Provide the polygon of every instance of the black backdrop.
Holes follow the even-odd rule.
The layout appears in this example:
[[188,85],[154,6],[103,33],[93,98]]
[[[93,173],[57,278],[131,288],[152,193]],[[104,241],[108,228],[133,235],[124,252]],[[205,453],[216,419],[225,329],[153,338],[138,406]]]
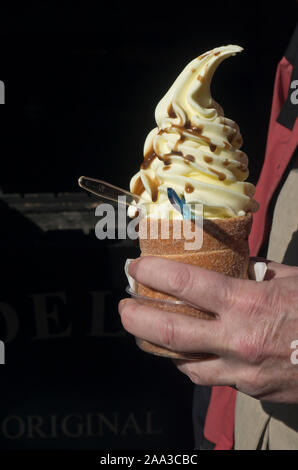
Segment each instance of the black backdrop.
[[211,48],[230,43],[244,46],[243,53],[226,61],[217,71],[213,85],[213,96],[223,106],[225,113],[239,124],[244,138],[243,148],[250,158],[250,180],[256,183],[263,161],[276,65],[284,52],[297,21],[297,2],[209,2],[157,4],[126,2],[112,4],[39,1],[14,4],[0,14],[0,80],[5,82],[6,104],[0,108],[0,134],[1,242],[0,337],[6,344],[6,364],[0,367],[0,448],[187,448],[193,447],[191,414],[193,385],[167,360],[150,356],[137,349],[132,338],[123,332],[117,312],[117,303],[124,294],[126,283],[122,268],[126,258],[138,256],[137,246],[125,242],[97,241],[92,229],[86,231],[85,220],[94,228],[96,221],[87,199],[77,188],[77,178],[82,174],[90,174],[126,187],[141,162],[144,139],[154,125],[154,108],[184,66],[193,58]]

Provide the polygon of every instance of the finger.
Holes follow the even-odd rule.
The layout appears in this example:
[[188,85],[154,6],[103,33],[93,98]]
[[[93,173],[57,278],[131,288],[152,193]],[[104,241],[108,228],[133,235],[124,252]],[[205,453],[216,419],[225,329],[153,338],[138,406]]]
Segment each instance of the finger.
[[206,361],[195,361],[173,360],[177,368],[183,373],[189,377],[192,382],[198,385],[213,386],[235,386],[235,379],[231,370],[226,364],[224,360],[220,358],[215,359]]
[[223,344],[222,334],[221,330],[218,326],[219,320],[211,320],[201,319],[181,314],[169,312],[153,308],[147,305],[143,305],[132,299],[127,299],[119,303],[119,311],[123,326],[129,333],[153,343],[178,352],[207,353],[219,354]]
[[129,271],[132,277],[139,282],[152,288],[172,295],[179,298],[187,301],[203,309],[220,315],[235,307],[243,309],[243,305],[237,305],[237,302],[246,297],[250,298],[255,294],[254,290],[260,287],[253,281],[233,278],[229,276],[195,266],[153,256],[144,256],[132,262],[129,267]]
[[282,264],[272,261],[261,258],[255,257],[250,259],[249,272],[254,280],[254,275],[252,274],[254,270],[254,265],[258,262],[262,262],[266,263],[267,269],[264,280],[270,280],[274,278],[281,278],[294,276],[298,276],[298,267],[285,265],[286,264]]

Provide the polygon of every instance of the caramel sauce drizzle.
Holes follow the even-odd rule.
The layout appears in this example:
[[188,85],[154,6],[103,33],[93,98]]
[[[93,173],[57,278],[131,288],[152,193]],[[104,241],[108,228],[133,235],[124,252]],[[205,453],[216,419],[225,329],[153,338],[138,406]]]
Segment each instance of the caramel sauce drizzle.
[[177,114],[175,112],[173,108],[173,104],[171,102],[170,105],[168,107],[167,112],[169,117],[172,118],[177,118]]
[[194,191],[194,187],[189,183],[186,183],[185,187],[185,191],[188,193],[192,193]]
[[[159,157],[155,152],[152,146],[151,146],[144,156],[144,160],[140,166],[140,168],[144,170],[148,169],[155,158]],[[154,179],[150,178],[147,174],[148,182],[151,190],[152,198],[153,203],[157,200],[158,196],[158,189],[159,183],[157,179]],[[135,186],[133,190],[133,193],[137,195],[141,195],[145,190],[145,188],[141,179],[141,177],[138,177],[136,181]]]
[[174,149],[174,151],[178,151],[178,148],[180,144],[184,142],[186,138],[182,132],[180,132],[180,137],[175,144]]
[[212,153],[213,151],[213,154],[216,150],[217,146],[211,142],[209,142],[209,147]]
[[192,134],[196,136],[199,136],[202,140],[208,144],[211,151],[213,152],[216,150],[217,146],[211,142],[210,138],[206,136],[202,135],[202,134],[204,127],[205,126],[201,125],[197,127],[191,126],[191,124],[188,120],[185,125],[185,128]]
[[184,155],[184,159],[188,161],[189,162],[195,162],[195,157],[193,155],[189,154],[188,153],[185,157]]
[[[184,124],[172,126],[177,129],[180,135],[173,149],[173,151],[162,156],[156,154],[152,145],[151,147],[144,156],[144,160],[139,168],[144,169],[148,169],[156,157],[164,163],[163,171],[170,170],[172,162],[170,158],[168,158],[172,155],[184,157],[184,162],[189,165],[191,162],[195,162],[195,157],[189,154],[185,156],[178,149],[179,145],[185,141],[186,137],[183,132],[184,128],[191,134],[200,138],[209,145],[211,152],[215,152],[217,146],[211,142],[210,138],[201,134],[203,133],[204,125],[193,126],[189,120]],[[152,179],[147,175],[149,185],[150,185],[152,201],[156,202],[158,195],[158,190],[159,182],[157,178]],[[133,192],[138,195],[141,195],[145,190],[145,188],[140,177],[137,178]],[[173,103],[169,104],[167,111],[169,118],[178,118],[173,108]],[[226,175],[223,173],[208,167],[210,171],[216,174],[221,181],[226,180]],[[232,148],[230,144],[234,138],[235,133],[228,135],[228,142],[224,142],[224,148],[228,149]],[[185,186],[185,191],[188,193],[194,192],[194,187],[188,183]],[[206,163],[211,163],[214,158],[204,155],[204,159]],[[248,169],[243,164],[239,166],[240,171],[245,171]],[[167,129],[161,130],[157,133],[161,135],[167,131]],[[227,158],[223,163],[224,166],[229,165],[229,161]],[[202,75],[198,75],[198,80],[203,81],[204,77]],[[210,54],[204,54],[198,58],[202,59]],[[224,132],[228,132],[228,128],[224,126]],[[221,52],[213,54],[217,55]]]
[[[168,158],[164,158],[163,161],[165,166],[171,165],[172,162],[170,158],[166,157]],[[169,154],[167,155],[171,155],[173,154]]]
[[209,167],[208,168],[209,170],[218,176],[219,180],[222,181],[226,179],[226,175],[223,173],[213,169]]
[[244,194],[248,196],[248,197],[252,197],[251,191],[250,187],[246,184],[244,186]]
[[244,164],[240,164],[239,167],[240,170],[244,172],[247,171],[247,166]]
[[[217,146],[211,142],[210,138],[206,136],[202,135],[202,133],[204,128],[203,124],[196,127],[191,125],[191,121],[187,120],[184,126],[175,125],[174,128],[179,132],[180,136],[175,145],[174,150],[177,150],[179,145],[185,141],[186,137],[183,133],[183,128],[185,129],[191,134],[197,137],[199,137],[205,142],[209,145],[210,150],[214,153],[217,147]],[[160,135],[167,132],[166,128],[165,130],[161,130],[157,133]],[[229,145],[228,142],[227,145]]]
[[242,136],[241,135],[239,136],[238,137],[236,141],[237,145],[240,147],[242,146],[243,142]]
[[228,141],[231,145],[232,144],[235,134],[235,132],[231,133],[228,137]]
[[153,149],[149,154],[148,152],[144,158],[144,161],[142,163],[140,167],[142,169],[148,169],[148,168],[157,156]]
[[147,176],[151,191],[151,197],[153,202],[156,202],[158,197],[158,192],[159,180],[158,182],[157,178],[151,179],[147,174]]
[[202,132],[204,128],[204,126],[202,125],[197,126],[199,127],[192,126],[190,121],[188,119],[185,124],[185,129],[186,129],[191,133],[194,135],[199,136],[201,136]]
[[208,56],[209,54],[210,53],[205,53],[202,55],[198,56],[198,59],[202,59]]
[[[173,103],[170,103],[170,104],[167,109],[168,116],[171,118],[175,118],[174,119],[178,117],[176,113],[173,108]],[[182,120],[182,117],[180,116],[179,115],[180,121],[181,122],[177,125],[181,127],[183,126]]]
[[140,176],[139,176],[136,181],[133,189],[133,193],[139,196],[145,191],[145,188],[142,181]]

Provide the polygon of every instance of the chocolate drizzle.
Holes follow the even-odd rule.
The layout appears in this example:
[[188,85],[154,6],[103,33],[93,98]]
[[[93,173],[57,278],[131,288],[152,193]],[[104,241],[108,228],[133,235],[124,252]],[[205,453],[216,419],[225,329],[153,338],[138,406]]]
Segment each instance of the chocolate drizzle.
[[172,118],[177,118],[177,114],[175,112],[173,108],[173,104],[171,102],[170,105],[168,107],[167,112],[169,117]]
[[[159,157],[155,152],[152,146],[151,146],[144,156],[144,160],[139,168],[146,171],[150,166],[153,161],[156,157],[160,158]],[[154,202],[157,200],[158,196],[158,189],[159,183],[157,179],[158,178],[151,179],[147,173],[147,179],[151,190],[152,200]],[[135,184],[134,191],[133,189],[134,194],[141,195],[145,189],[145,188],[141,179],[141,177],[138,177]]]
[[136,181],[133,189],[133,193],[140,196],[145,190],[145,188],[142,181],[140,176],[139,176]]
[[151,178],[147,175],[148,180],[151,191],[151,198],[153,202],[156,202],[158,197],[158,190],[159,182],[156,177],[153,179]]
[[151,145],[149,149],[145,154],[144,156],[144,160],[140,166],[140,168],[144,170],[149,168],[154,159],[158,156],[155,152],[152,145]]
[[[206,182],[211,186],[216,186],[225,191],[223,197],[229,201],[229,192],[234,193],[233,181],[244,181],[248,170],[245,158],[241,158],[237,148],[242,142],[238,126],[232,121],[225,118],[221,106],[216,104],[209,93],[209,82],[217,65],[226,55],[219,56],[225,48],[219,50],[206,53],[198,57],[199,61],[194,62],[187,70],[187,74],[182,77],[178,87],[174,85],[173,92],[167,94],[156,110],[156,116],[157,126],[148,137],[144,159],[140,166],[141,170],[140,176],[134,177],[133,193],[140,195],[146,190],[146,200],[163,204],[165,187],[169,184],[175,188],[182,184],[178,192],[184,189],[184,195],[186,199],[188,194],[200,192],[200,188],[204,189]],[[206,95],[200,104],[201,91],[207,85]],[[252,192],[251,187],[246,187],[242,190],[248,195]],[[226,49],[232,54],[234,49]],[[194,198],[193,194],[188,199]]]
[[252,192],[250,186],[248,184],[244,184],[244,194],[249,197],[252,197]]
[[223,173],[209,167],[208,168],[209,170],[218,176],[219,180],[222,181],[226,179],[226,175]]
[[235,134],[235,132],[231,133],[228,137],[228,140],[230,144],[232,144]]
[[184,142],[186,137],[184,135],[181,131],[180,134],[180,136],[176,143],[175,142],[174,151],[177,151],[180,144]]
[[185,188],[185,192],[188,193],[192,193],[194,191],[194,187],[189,183],[186,183]]
[[209,54],[209,52],[206,52],[208,53],[204,53],[203,55],[198,56],[199,61],[200,60],[208,56]]
[[239,167],[240,170],[244,172],[246,172],[248,168],[247,167],[245,164],[240,164]]
[[189,120],[187,120],[185,124],[185,129],[186,129],[191,133],[196,136],[201,136],[202,132],[203,132],[204,126],[202,125],[197,126],[193,126]]
[[153,161],[157,156],[155,152],[153,150],[151,153],[147,154],[144,158],[144,160],[141,165],[140,168],[145,170],[146,168],[147,170]]
[[193,155],[189,154],[188,153],[185,157],[184,155],[184,159],[188,161],[189,162],[195,162],[195,157]]
[[239,135],[236,140],[236,143],[240,149],[241,145],[242,147],[243,141],[242,136],[240,135]]
[[[171,165],[172,162],[170,158],[167,156],[167,158],[165,158],[165,155],[163,161],[165,166]],[[167,155],[172,155],[170,154],[169,154]]]

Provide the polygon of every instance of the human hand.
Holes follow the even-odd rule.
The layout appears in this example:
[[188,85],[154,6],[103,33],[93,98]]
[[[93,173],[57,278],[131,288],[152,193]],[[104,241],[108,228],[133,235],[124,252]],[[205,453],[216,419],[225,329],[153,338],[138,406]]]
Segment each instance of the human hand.
[[298,365],[291,363],[291,343],[298,339],[298,267],[292,267],[256,258],[251,260],[251,265],[257,261],[266,261],[267,271],[264,282],[237,279],[201,268],[156,257],[148,257],[137,258],[129,265],[129,273],[138,282],[186,301],[215,314],[215,320],[200,319],[176,313],[168,312],[140,304],[132,299],[123,299],[118,306],[124,328],[133,335],[174,351],[195,353],[200,352],[215,354],[216,358],[203,361],[174,360],[179,370],[186,374],[194,383],[204,385],[227,385],[236,387],[240,391],[259,399],[279,402],[298,403]]

